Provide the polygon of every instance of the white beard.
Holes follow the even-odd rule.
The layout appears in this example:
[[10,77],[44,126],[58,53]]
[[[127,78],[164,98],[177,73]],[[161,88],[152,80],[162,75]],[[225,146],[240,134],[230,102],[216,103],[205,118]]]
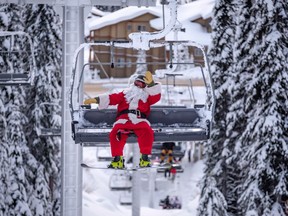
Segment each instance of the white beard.
[[[141,100],[145,103],[147,102],[148,94],[144,89],[138,87],[133,84],[128,88],[129,89],[124,90],[125,98],[128,104],[132,105],[133,107],[136,106],[135,108],[137,108],[139,100]],[[132,102],[133,104],[133,105],[131,104]]]

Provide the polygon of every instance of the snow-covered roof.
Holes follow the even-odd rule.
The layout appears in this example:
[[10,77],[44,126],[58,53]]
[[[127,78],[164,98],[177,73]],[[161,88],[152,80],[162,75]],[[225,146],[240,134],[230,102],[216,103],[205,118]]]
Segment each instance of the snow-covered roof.
[[[195,20],[199,18],[207,19],[207,18],[211,17],[213,8],[215,4],[215,0],[198,0],[190,3],[178,6],[178,10],[177,19],[180,23],[181,27],[185,29],[185,32],[178,32],[177,38],[175,38],[175,34],[173,31],[167,34],[165,38],[167,40],[189,40],[194,41],[200,43],[204,45],[211,45],[211,37],[210,33],[207,33],[207,30],[197,23],[193,22]],[[150,21],[150,26],[158,30],[163,30],[163,16],[162,5],[158,5],[155,7],[140,7],[132,6],[124,8],[112,13],[106,15],[100,18],[95,18],[88,23],[87,26],[89,30],[87,31],[95,30],[127,20],[130,20],[147,13],[149,13],[159,17]],[[169,7],[165,7],[165,20],[166,26],[170,19],[170,12],[168,8]]]
[[136,17],[149,13],[156,16],[160,17],[161,15],[161,8],[159,7],[143,7],[131,6],[119,10],[109,14],[99,19],[93,20],[95,21],[90,22],[89,27],[90,31],[102,28],[106,26],[115,24],[126,20],[130,20],[135,18]]
[[178,14],[179,21],[183,21],[188,20],[193,21],[199,18],[200,18],[206,19],[212,16],[212,11],[215,4],[215,0],[197,0],[199,1],[194,1],[186,4],[184,5],[180,5],[178,10],[182,12]]

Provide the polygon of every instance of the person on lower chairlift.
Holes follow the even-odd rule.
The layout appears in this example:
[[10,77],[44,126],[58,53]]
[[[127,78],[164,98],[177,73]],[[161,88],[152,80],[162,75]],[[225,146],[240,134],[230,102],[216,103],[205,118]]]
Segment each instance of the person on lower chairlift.
[[141,155],[139,165],[141,167],[150,167],[151,163],[149,157],[151,153],[153,141],[154,141],[154,132],[151,127],[150,123],[147,119],[150,113],[150,107],[161,99],[161,84],[154,82],[153,77],[150,71],[146,71],[145,75],[138,75],[130,78],[135,80],[128,88],[119,93],[100,95],[97,97],[85,100],[84,103],[85,105],[93,103],[99,104],[98,109],[106,109],[110,105],[117,105],[117,118],[109,135],[112,155],[114,157],[112,162],[108,166],[108,168],[121,169],[125,168],[123,154],[124,146],[128,137],[129,133],[133,132],[137,137]]
[[160,164],[166,163],[164,162],[166,155],[168,155],[167,162],[167,163],[171,164],[173,161],[173,150],[175,146],[175,142],[164,142],[162,143],[160,159]]

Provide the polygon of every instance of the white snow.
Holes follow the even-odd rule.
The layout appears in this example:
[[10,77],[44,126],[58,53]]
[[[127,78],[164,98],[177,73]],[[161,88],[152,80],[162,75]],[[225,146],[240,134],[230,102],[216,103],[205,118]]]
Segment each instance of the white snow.
[[144,7],[130,6],[106,15],[106,16],[103,17],[90,22],[89,27],[90,30],[94,30],[102,28],[106,26],[121,22],[122,21],[129,20],[142,15],[148,13],[152,14],[156,16],[160,16],[160,8],[158,7],[147,7],[149,8]]
[[[187,216],[196,215],[196,212],[200,191],[198,184],[203,174],[203,169],[204,165],[202,161],[188,163],[187,154],[183,159],[182,165],[184,169],[184,173],[177,174],[178,176],[174,182],[165,178],[163,173],[158,173],[156,179],[156,185],[157,191],[155,191],[154,202],[154,208],[149,207],[149,190],[150,192],[148,177],[149,171],[142,172],[140,186],[141,184],[141,190],[140,194],[141,198],[141,206],[140,215],[164,216],[177,216],[175,215]],[[120,198],[123,201],[130,201],[131,195],[129,192],[119,191],[113,191],[109,189],[110,176],[121,173],[123,171],[105,170],[96,170],[83,168],[83,215],[88,216],[97,216],[101,215],[114,216],[124,216],[131,215],[132,209],[131,205],[129,206],[119,205]],[[177,195],[182,201],[182,209],[162,210],[159,204],[160,199],[164,199],[168,195]],[[98,163],[96,157],[97,148],[90,147],[88,148],[84,148],[83,157],[83,161],[87,163],[96,163],[102,165],[109,163],[100,161]],[[124,171],[121,175],[125,175]]]

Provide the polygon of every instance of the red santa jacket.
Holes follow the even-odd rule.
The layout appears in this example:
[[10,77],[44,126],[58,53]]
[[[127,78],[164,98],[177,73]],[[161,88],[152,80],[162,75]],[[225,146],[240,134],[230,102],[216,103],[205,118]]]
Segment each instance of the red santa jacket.
[[[108,94],[99,96],[100,99],[99,104],[99,109],[106,109],[110,105],[117,105],[117,114],[124,110],[138,110],[147,116],[150,114],[150,106],[154,104],[160,100],[161,96],[161,84],[157,82],[154,86],[141,89],[133,85],[130,86],[130,88],[126,89],[119,93]],[[129,113],[127,114],[123,114],[117,117],[115,124],[121,123],[124,124],[129,120],[133,123],[136,124],[140,122],[145,121],[150,125],[149,121],[142,118],[138,118],[135,114]]]

